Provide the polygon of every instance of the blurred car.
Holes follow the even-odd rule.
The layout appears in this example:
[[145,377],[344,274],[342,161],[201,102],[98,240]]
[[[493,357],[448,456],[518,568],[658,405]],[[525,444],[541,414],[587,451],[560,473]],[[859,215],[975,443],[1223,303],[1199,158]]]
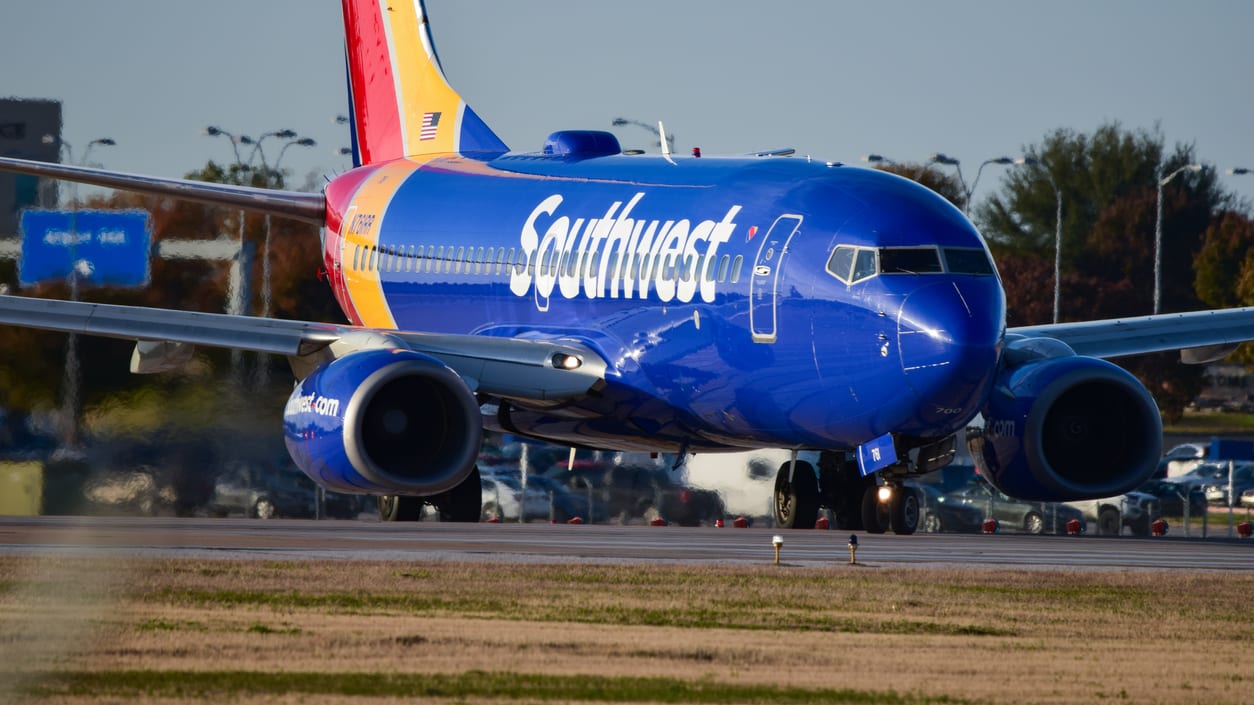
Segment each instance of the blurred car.
[[919,495],[921,507],[921,518],[918,530],[929,533],[952,532],[977,533],[982,530],[983,511],[973,506],[954,500],[946,495],[940,487],[931,482],[910,482],[906,486],[914,489]]
[[1133,535],[1148,536],[1150,532],[1150,524],[1160,513],[1157,499],[1151,494],[1135,491],[1123,494],[1099,499],[1072,501],[1065,503],[1081,511],[1086,521],[1095,522],[1098,535],[1119,535],[1124,527],[1128,527]]
[[1173,447],[1162,456],[1153,477],[1158,478],[1175,477],[1185,474],[1203,461],[1209,451],[1209,443],[1183,443]]
[[518,521],[523,512],[523,489],[518,479],[510,475],[481,474],[481,520],[485,521],[496,519],[503,521]]
[[[1176,483],[1191,488],[1202,488],[1206,485],[1227,482],[1230,461],[1207,461],[1202,463],[1183,475],[1165,478],[1166,482]],[[1252,465],[1247,461],[1231,461],[1236,463],[1235,468]]]
[[1254,508],[1254,489],[1246,489],[1240,496],[1240,504],[1248,508]]
[[528,476],[525,502],[527,518],[550,519],[562,523],[576,517],[586,522],[602,521],[606,515],[593,505],[591,511],[588,493],[575,492],[567,485],[547,476]]
[[252,473],[247,467],[240,467],[223,473],[215,480],[211,495],[205,507],[209,513],[219,516],[242,514],[247,517],[266,519],[279,517],[290,518],[312,517],[315,513],[315,494],[311,482],[304,484],[290,471]]
[[1206,511],[1207,503],[1203,492],[1200,487],[1184,485],[1160,479],[1147,480],[1136,491],[1154,496],[1158,503],[1159,514],[1163,516],[1182,517],[1185,513],[1185,503],[1182,495],[1188,497],[1189,516],[1198,516]]
[[[1230,484],[1228,473],[1226,471],[1214,482],[1204,485],[1202,490],[1208,503],[1216,505],[1227,506],[1229,502],[1228,492]],[[1243,463],[1233,468],[1231,475],[1231,482],[1234,492],[1234,497],[1240,497],[1246,489],[1254,488],[1254,465]]]
[[1074,519],[1084,522],[1083,512],[1064,503],[1021,500],[1013,498],[994,488],[981,478],[950,495],[955,500],[973,507],[983,512],[986,518],[990,516],[997,521],[1002,529],[1032,534],[1053,533],[1063,533],[1067,522]]

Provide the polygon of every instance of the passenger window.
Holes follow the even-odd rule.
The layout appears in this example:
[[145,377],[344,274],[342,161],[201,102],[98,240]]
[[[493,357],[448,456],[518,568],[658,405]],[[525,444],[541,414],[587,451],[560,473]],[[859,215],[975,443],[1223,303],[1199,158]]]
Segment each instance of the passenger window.
[[734,259],[731,266],[730,283],[737,283],[740,278],[740,272],[743,262],[743,255],[737,255]]
[[361,255],[362,249],[360,245],[356,245],[354,251],[354,255],[352,261],[352,268],[355,272],[360,269],[360,265]]

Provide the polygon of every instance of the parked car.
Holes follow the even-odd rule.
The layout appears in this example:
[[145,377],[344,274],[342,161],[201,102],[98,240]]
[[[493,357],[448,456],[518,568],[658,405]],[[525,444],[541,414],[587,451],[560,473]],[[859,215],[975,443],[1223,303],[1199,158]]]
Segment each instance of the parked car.
[[913,489],[919,494],[921,509],[919,530],[927,533],[950,532],[978,533],[982,529],[983,511],[974,506],[953,500],[938,486],[933,482],[909,482],[906,486]]
[[1248,508],[1254,508],[1254,489],[1246,489],[1240,496],[1240,504]]
[[[1230,461],[1208,461],[1199,465],[1183,475],[1166,478],[1167,482],[1177,483],[1190,487],[1202,488],[1206,485],[1227,482]],[[1247,461],[1231,461],[1235,463],[1234,470],[1254,464]]]
[[1151,495],[1157,500],[1160,516],[1182,517],[1185,513],[1184,509],[1185,505],[1181,495],[1188,497],[1190,516],[1199,516],[1206,511],[1207,503],[1203,492],[1200,487],[1184,485],[1166,480],[1156,479],[1147,481],[1137,488],[1137,491]]
[[1095,522],[1098,535],[1119,535],[1124,527],[1128,527],[1134,535],[1149,536],[1151,522],[1158,517],[1160,512],[1156,498],[1151,494],[1135,491],[1120,495],[1097,499],[1073,501],[1065,503],[1083,512],[1086,521]]
[[[1230,482],[1226,471],[1213,482],[1203,486],[1203,492],[1208,503],[1214,505],[1227,506],[1229,502],[1228,491]],[[1246,489],[1254,488],[1254,465],[1243,463],[1233,468],[1231,476],[1231,483],[1236,497],[1240,497]]]
[[278,517],[310,517],[314,515],[315,494],[311,483],[306,487],[290,472],[268,472],[253,473],[246,467],[240,467],[221,474],[215,482],[212,493],[205,507],[209,513],[220,516],[239,514],[249,517],[266,519]]
[[1033,534],[1050,533],[1063,533],[1067,522],[1073,519],[1085,521],[1081,511],[1064,503],[1021,500],[1013,498],[994,488],[981,478],[952,494],[953,498],[984,512],[985,517],[991,516],[1003,529]]
[[496,518],[502,521],[518,521],[523,512],[523,490],[518,478],[508,475],[481,474],[481,520],[486,521]]
[[1163,455],[1153,476],[1155,478],[1177,477],[1186,473],[1201,463],[1209,451],[1210,443],[1185,443],[1174,446]]

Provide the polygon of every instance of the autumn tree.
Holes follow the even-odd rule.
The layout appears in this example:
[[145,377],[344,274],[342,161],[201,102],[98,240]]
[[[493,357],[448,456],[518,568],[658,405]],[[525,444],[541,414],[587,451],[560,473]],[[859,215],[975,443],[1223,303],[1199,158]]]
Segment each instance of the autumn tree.
[[[1102,126],[1091,135],[1060,129],[1046,136],[1042,143],[1025,148],[1025,164],[1007,173],[1001,190],[979,207],[975,215],[1000,262],[1010,262],[1016,269],[1037,274],[1033,277],[1004,275],[1011,324],[1049,323],[1053,308],[1041,306],[1042,275],[1052,291],[1058,197],[1062,200],[1060,321],[1123,317],[1150,314],[1153,308],[1157,187],[1162,176],[1197,161],[1192,146],[1178,145],[1168,153],[1158,131],[1125,131],[1117,123]],[[1163,187],[1161,283],[1163,311],[1194,310],[1204,305],[1195,292],[1191,264],[1213,215],[1231,199],[1219,187],[1213,170],[1183,171]],[[1202,368],[1182,365],[1174,353],[1119,360],[1153,392],[1167,419],[1177,418],[1202,387]]]

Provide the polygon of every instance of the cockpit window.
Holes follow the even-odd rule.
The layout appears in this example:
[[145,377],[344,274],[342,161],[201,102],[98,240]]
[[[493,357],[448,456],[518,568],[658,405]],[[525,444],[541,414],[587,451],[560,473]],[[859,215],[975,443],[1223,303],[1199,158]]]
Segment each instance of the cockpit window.
[[880,249],[880,271],[884,274],[914,274],[937,273],[942,271],[939,255],[937,249],[933,247],[886,247]]
[[870,249],[859,249],[857,255],[854,266],[854,271],[852,281],[856,282],[874,276],[877,271],[877,267],[875,251]]
[[847,283],[850,281],[850,277],[855,255],[855,248],[847,246],[839,246],[833,252],[827,264],[827,271],[837,278]]
[[843,282],[851,284],[873,276],[877,273],[875,252],[873,249],[848,246],[838,246],[833,252],[827,264],[827,271]]
[[993,266],[985,250],[978,248],[944,248],[943,253],[947,271],[952,273],[976,275],[990,275],[994,274]]
[[875,248],[840,245],[835,248],[829,258],[826,269],[832,275],[846,284],[853,284],[880,274],[936,274],[944,272],[956,274],[984,276],[995,275],[995,270],[986,250],[979,248],[948,247],[939,249],[934,246],[892,247]]

